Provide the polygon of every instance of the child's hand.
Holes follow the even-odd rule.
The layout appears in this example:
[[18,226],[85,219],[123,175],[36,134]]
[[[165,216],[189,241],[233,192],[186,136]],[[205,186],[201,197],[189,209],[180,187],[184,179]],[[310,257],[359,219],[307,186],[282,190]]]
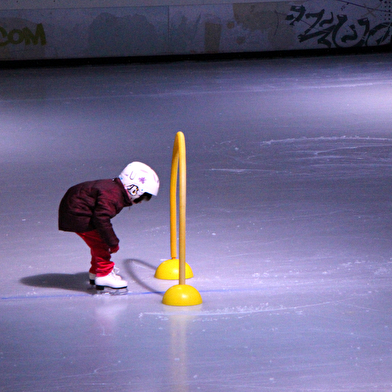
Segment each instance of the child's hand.
[[118,252],[119,248],[119,245],[117,245],[117,246],[109,248],[109,252],[110,254]]

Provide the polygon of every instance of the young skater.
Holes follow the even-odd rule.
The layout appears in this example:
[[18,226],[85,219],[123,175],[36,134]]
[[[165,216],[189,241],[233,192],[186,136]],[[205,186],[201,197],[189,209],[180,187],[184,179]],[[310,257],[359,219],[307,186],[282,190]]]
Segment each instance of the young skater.
[[139,162],[132,162],[124,168],[118,178],[89,181],[75,185],[68,190],[60,202],[59,211],[59,230],[74,232],[84,240],[91,250],[91,267],[89,271],[90,283],[96,285],[97,290],[102,290],[106,287],[118,289],[127,287],[127,282],[117,275],[114,269],[114,264],[111,260],[111,254],[119,251],[119,241],[112,227],[111,219],[119,213],[124,207],[150,200],[152,195],[157,196],[159,189],[159,179],[156,173],[148,166]]

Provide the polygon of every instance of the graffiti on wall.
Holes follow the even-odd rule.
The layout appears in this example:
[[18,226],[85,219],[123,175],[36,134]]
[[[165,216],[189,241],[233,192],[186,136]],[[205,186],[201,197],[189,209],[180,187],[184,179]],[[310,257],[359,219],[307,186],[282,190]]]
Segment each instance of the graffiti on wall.
[[261,1],[251,2],[233,0],[219,3],[210,2],[202,5],[129,7],[97,8],[81,13],[79,9],[66,9],[3,11],[0,17],[0,60],[55,58],[104,57],[200,53],[219,53],[284,50],[341,48],[375,46],[391,44],[392,28],[392,0],[360,0],[356,1],[336,0]]
[[328,48],[334,47],[339,48],[373,46],[383,45],[391,42],[391,22],[374,23],[366,16],[355,19],[349,19],[348,14],[328,12],[323,8],[317,12],[309,12],[303,4],[299,6],[293,5],[290,10],[290,14],[286,16],[286,20],[289,21],[291,26],[295,26],[301,22],[306,26],[306,29],[297,36],[300,43],[316,40],[318,44],[322,45]]
[[20,29],[16,29],[8,30],[4,27],[0,25],[0,47],[4,47],[8,45],[18,45],[23,43],[26,45],[31,45],[29,44],[38,45],[40,42],[41,46],[46,45],[46,37],[43,25],[38,23],[34,34],[30,29],[31,28],[25,27]]

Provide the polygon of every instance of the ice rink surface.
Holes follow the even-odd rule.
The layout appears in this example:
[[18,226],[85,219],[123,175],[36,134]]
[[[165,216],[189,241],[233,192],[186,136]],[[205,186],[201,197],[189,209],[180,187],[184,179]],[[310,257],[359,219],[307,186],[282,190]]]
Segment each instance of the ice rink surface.
[[[246,60],[0,70],[1,191],[0,360],[0,390],[4,392],[35,391],[228,392],[349,392],[392,391],[392,54],[375,54],[332,57],[259,59]],[[67,188],[81,181],[118,176],[124,166],[135,159],[151,165],[161,177],[161,193],[150,202],[124,210],[112,222],[121,242],[114,260],[129,283],[127,296],[97,295],[88,285],[89,250],[76,234],[57,231],[57,207]],[[186,282],[200,292],[204,304],[178,308],[161,304],[163,293],[177,282],[154,279],[155,268],[169,255],[169,181],[174,137],[179,130],[185,134],[187,151],[187,260],[195,275]]]

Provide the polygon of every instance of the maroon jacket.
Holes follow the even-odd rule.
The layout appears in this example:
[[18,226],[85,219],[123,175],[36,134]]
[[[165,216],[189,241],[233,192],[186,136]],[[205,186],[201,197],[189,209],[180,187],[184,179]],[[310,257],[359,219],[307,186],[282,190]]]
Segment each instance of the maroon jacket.
[[107,179],[85,182],[75,185],[68,190],[61,201],[59,208],[59,230],[82,233],[96,229],[109,247],[114,247],[118,245],[119,241],[114,231],[110,220],[115,216],[126,206],[131,206],[132,204],[127,192],[119,178],[112,179]]

